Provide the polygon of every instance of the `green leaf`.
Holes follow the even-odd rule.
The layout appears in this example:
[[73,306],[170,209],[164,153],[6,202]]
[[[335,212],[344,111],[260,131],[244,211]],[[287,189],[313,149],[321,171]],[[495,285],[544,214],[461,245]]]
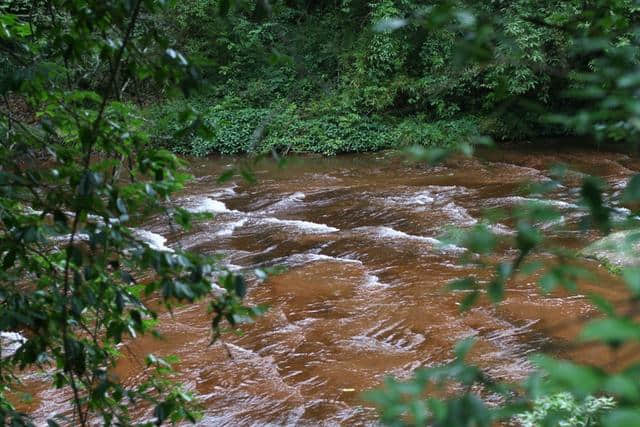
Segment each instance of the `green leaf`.
[[464,312],[465,311],[469,310],[475,303],[481,294],[476,290],[475,290],[465,295],[460,304],[460,311]]
[[602,425],[605,427],[635,427],[640,426],[640,409],[615,409],[606,414],[602,419]]
[[576,364],[568,361],[560,361],[547,356],[539,355],[532,358],[532,362],[548,374],[548,381],[560,388],[582,396],[586,396],[593,393],[600,387],[603,377],[602,373],[593,368]]
[[640,397],[640,391],[637,382],[633,379],[618,373],[609,377],[606,381],[603,388],[609,394],[627,399],[631,401],[637,401]]
[[487,289],[489,297],[493,303],[497,303],[501,301],[504,297],[504,281],[497,279],[493,279],[490,283]]
[[640,295],[640,268],[636,267],[629,267],[622,270],[622,276],[627,286],[632,292],[636,296]]
[[446,159],[451,153],[451,150],[443,148],[426,148],[417,144],[406,149],[406,153],[412,160],[417,161],[426,161],[429,165],[434,165],[439,163]]
[[516,237],[516,242],[519,250],[525,255],[529,253],[532,250],[542,241],[542,237],[539,231],[530,224],[522,221],[517,224],[517,229],[518,233]]
[[246,283],[243,277],[239,275],[235,275],[234,278],[234,288],[235,292],[240,298],[244,298],[246,295],[247,288]]
[[229,10],[231,1],[229,0],[220,0],[219,3],[219,15],[224,17],[228,15]]
[[5,271],[13,267],[16,259],[16,251],[12,250],[11,250],[6,253],[6,254],[3,260],[3,265],[2,263],[3,269]]
[[470,277],[465,277],[467,278],[457,279],[451,282],[447,286],[447,288],[452,291],[460,290],[464,291],[465,290],[473,290],[477,289],[477,285],[474,278]]
[[640,200],[640,174],[636,174],[630,179],[625,188],[623,192],[622,199],[623,203],[631,203]]
[[454,349],[454,352],[457,358],[461,360],[465,359],[475,342],[475,340],[473,337],[469,337],[462,340],[457,343]]
[[484,225],[477,225],[469,232],[467,234],[464,240],[464,246],[474,253],[483,254],[491,253],[495,248],[497,243],[497,239],[494,233],[493,233]]
[[234,168],[230,168],[221,173],[217,180],[219,183],[223,183],[228,181],[234,176],[236,172]]
[[611,209],[605,206],[602,191],[603,184],[601,180],[593,177],[586,177],[583,181],[581,192],[583,203],[588,207],[593,224],[604,233],[609,233],[611,229],[610,215]]
[[634,340],[640,340],[640,327],[629,320],[618,318],[608,318],[604,319],[598,319],[590,321],[582,330],[580,337],[583,341],[601,341],[609,343],[619,343]]
[[601,311],[608,316],[614,316],[615,314],[614,308],[612,303],[607,300],[602,296],[598,294],[590,293],[589,298],[594,305]]

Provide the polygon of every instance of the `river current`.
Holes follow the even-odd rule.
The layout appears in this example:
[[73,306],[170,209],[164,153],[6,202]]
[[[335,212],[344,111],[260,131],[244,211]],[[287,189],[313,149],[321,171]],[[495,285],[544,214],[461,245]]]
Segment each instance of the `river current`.
[[[288,270],[263,282],[251,279],[246,303],[268,305],[270,310],[253,324],[242,327],[243,336],[226,335],[222,341],[210,346],[210,317],[204,304],[189,305],[161,315],[160,330],[166,339],[141,338],[131,345],[117,373],[129,383],[135,383],[145,371],[138,360],[147,353],[179,356],[179,379],[201,396],[204,410],[202,425],[323,425],[375,423],[376,413],[361,397],[361,392],[378,386],[387,374],[406,379],[417,367],[438,365],[453,359],[452,348],[462,338],[473,336],[477,342],[469,358],[497,379],[515,381],[525,378],[532,368],[528,358],[537,351],[605,366],[619,362],[606,349],[571,345],[582,320],[596,314],[585,296],[594,289],[613,299],[623,296],[618,280],[590,260],[583,261],[597,279],[583,282],[578,293],[559,292],[542,296],[536,283],[540,276],[520,277],[508,287],[504,302],[496,307],[484,301],[465,314],[460,314],[461,293],[446,292],[447,282],[471,274],[483,279],[490,276],[486,270],[458,262],[462,248],[442,244],[439,237],[449,229],[464,229],[481,222],[485,211],[497,208],[508,210],[538,198],[525,192],[528,182],[549,180],[549,168],[556,163],[568,164],[574,172],[564,185],[544,199],[564,213],[561,221],[542,225],[557,242],[578,250],[597,236],[580,231],[579,186],[581,173],[598,174],[608,182],[612,192],[619,191],[640,166],[640,162],[622,154],[573,150],[519,150],[486,152],[475,158],[455,158],[436,168],[414,163],[392,153],[322,157],[292,157],[283,169],[265,161],[256,167],[257,184],[239,180],[218,185],[217,178],[233,161],[227,158],[191,159],[191,172],[197,177],[174,202],[192,211],[214,213],[214,219],[198,223],[190,232],[177,231],[160,215],[141,227],[142,236],[160,247],[180,247],[204,253],[220,254],[231,269],[250,272],[257,267],[284,265]],[[61,409],[67,397],[37,386],[31,411],[43,418]],[[494,231],[508,240],[513,234],[513,221],[507,220],[491,225]],[[513,257],[515,250],[505,243],[495,259]]]

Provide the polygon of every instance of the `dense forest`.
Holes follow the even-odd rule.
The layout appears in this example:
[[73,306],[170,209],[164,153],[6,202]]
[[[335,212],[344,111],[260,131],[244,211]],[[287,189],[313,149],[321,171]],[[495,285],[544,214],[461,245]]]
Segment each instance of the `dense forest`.
[[[639,5],[633,0],[501,1],[325,0],[3,0],[0,11],[0,425],[159,425],[167,423],[236,424],[384,423],[390,425],[485,426],[501,422],[523,425],[640,426],[640,372],[637,357],[640,282],[638,216],[640,193],[636,145],[640,123]],[[553,335],[543,316],[559,301],[562,320],[581,321],[569,337]],[[509,142],[527,143],[516,150],[474,157],[474,151]],[[500,305],[525,295],[517,307],[529,307],[536,293],[535,319]],[[632,156],[607,151],[586,167],[584,148],[621,149]],[[275,406],[262,392],[274,381],[273,400],[304,402],[295,408]],[[550,145],[557,150],[570,145],[567,154],[552,155],[535,149]],[[282,397],[299,374],[298,391]],[[369,293],[363,297],[350,287],[355,282]],[[505,360],[513,362],[513,372],[501,372]],[[374,158],[361,153],[391,149]]]
[[[636,7],[632,2],[606,2],[601,5],[578,1],[463,2],[439,5],[408,1],[353,1],[287,1],[270,4],[268,20],[250,3],[235,2],[233,11],[219,16],[219,1],[186,1],[177,6],[165,23],[178,43],[200,64],[209,88],[188,103],[201,114],[214,135],[207,138],[186,137],[170,143],[183,152],[201,155],[212,152],[233,153],[271,150],[334,153],[372,150],[417,144],[442,145],[483,135],[499,140],[539,139],[587,133],[585,120],[568,124],[557,116],[573,115],[592,102],[591,82],[584,74],[599,66],[594,50],[600,46],[579,46],[572,29],[579,30],[581,38],[600,31],[593,17],[609,15],[605,36],[626,52],[617,57],[632,66],[636,54],[629,43],[633,36]],[[153,109],[152,117],[160,120],[154,134],[161,136],[176,128],[174,116],[185,104],[178,100]],[[634,135],[630,126],[613,119],[597,132],[602,138],[620,140]],[[461,8],[449,21],[447,8]],[[262,133],[254,136],[255,122],[260,123]]]

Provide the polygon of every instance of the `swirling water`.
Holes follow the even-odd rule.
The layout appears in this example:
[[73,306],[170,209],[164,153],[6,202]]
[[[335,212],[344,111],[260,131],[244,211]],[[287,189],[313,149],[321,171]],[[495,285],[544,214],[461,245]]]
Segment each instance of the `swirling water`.
[[[458,262],[462,249],[440,241],[447,228],[464,229],[480,222],[486,209],[509,209],[537,198],[521,191],[528,181],[548,180],[548,168],[556,162],[564,162],[583,173],[597,173],[609,181],[614,189],[638,169],[639,162],[620,154],[572,150],[557,152],[498,151],[473,159],[459,158],[437,167],[419,166],[389,153],[293,158],[283,170],[268,163],[257,166],[257,184],[238,182],[219,185],[216,179],[229,163],[229,159],[192,159],[192,170],[197,178],[174,202],[192,211],[213,213],[215,218],[198,224],[189,232],[177,232],[160,216],[151,220],[140,233],[167,250],[178,246],[205,253],[221,253],[232,269],[250,271],[259,266],[284,265],[288,270],[263,282],[251,280],[248,303],[267,304],[271,309],[254,324],[243,327],[244,336],[229,336],[210,346],[209,316],[204,305],[187,306],[163,315],[160,328],[166,339],[161,341],[145,337],[129,345],[130,351],[116,373],[132,384],[144,373],[136,359],[150,352],[163,355],[174,354],[181,358],[179,378],[202,397],[204,412],[203,425],[298,425],[375,424],[375,411],[361,400],[361,392],[378,385],[387,374],[406,378],[416,368],[450,361],[455,341],[473,335],[478,341],[470,358],[498,379],[513,381],[524,378],[531,369],[529,355],[542,350],[578,360],[610,364],[610,355],[601,348],[574,350],[570,344],[582,319],[595,313],[583,295],[596,284],[585,283],[579,294],[540,295],[536,283],[538,276],[522,277],[510,285],[503,303],[497,307],[484,302],[462,316],[459,311],[460,294],[443,290],[449,280],[471,274],[481,279],[489,277],[486,270]],[[573,178],[545,199],[563,212],[562,224],[548,224],[548,232],[561,243],[577,249],[595,236],[578,231],[578,178]],[[66,399],[44,388],[36,388],[31,410],[42,417],[59,411]],[[506,239],[513,234],[513,221],[506,220],[491,227]],[[585,265],[606,283],[616,283],[593,262],[585,261]],[[507,244],[496,257],[513,257],[514,251]],[[619,292],[614,284],[603,291],[613,294]]]

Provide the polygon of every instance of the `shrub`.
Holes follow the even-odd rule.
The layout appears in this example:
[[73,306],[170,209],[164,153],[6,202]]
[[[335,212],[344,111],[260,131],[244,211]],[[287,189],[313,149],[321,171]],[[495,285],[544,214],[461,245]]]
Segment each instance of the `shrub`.
[[599,415],[615,406],[615,402],[613,398],[609,397],[599,397],[589,396],[581,402],[577,401],[575,397],[569,393],[560,393],[550,396],[544,396],[534,401],[533,410],[518,414],[514,419],[523,427],[536,427],[551,422],[555,425],[561,427],[585,427],[594,425]]

